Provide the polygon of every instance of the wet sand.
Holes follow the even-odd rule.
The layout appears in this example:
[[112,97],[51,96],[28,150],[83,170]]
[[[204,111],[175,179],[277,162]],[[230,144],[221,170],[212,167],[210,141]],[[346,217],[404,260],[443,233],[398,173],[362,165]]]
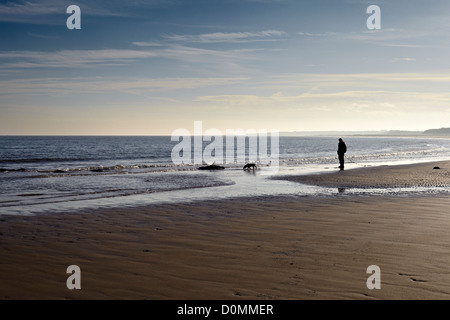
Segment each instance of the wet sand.
[[[450,195],[428,196],[340,196],[320,197],[235,199],[129,208],[101,209],[90,211],[22,217],[0,215],[0,299],[273,299],[450,299],[450,213]],[[440,170],[432,170],[434,163],[384,168],[366,168],[306,177],[297,177],[298,181],[319,184],[337,184],[381,186],[410,184],[415,185],[447,185],[450,162],[440,162]],[[69,290],[66,285],[68,265],[78,265],[81,270],[81,290]],[[367,289],[367,268],[375,264],[381,269],[381,289]]]
[[[337,170],[330,173],[310,175],[297,176],[275,177],[278,179],[283,179],[301,183],[334,188],[408,188],[420,187],[422,188],[431,187],[450,187],[450,161],[441,161],[437,162],[429,162],[411,165],[380,166],[374,167],[363,167],[341,171]],[[440,169],[433,169],[436,167]]]

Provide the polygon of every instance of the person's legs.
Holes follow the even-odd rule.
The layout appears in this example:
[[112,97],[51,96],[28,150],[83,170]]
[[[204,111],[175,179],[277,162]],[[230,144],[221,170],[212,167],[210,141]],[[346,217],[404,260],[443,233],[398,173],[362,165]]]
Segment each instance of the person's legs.
[[340,170],[344,170],[344,156],[343,154],[339,154],[338,156],[339,160],[340,166],[339,165]]

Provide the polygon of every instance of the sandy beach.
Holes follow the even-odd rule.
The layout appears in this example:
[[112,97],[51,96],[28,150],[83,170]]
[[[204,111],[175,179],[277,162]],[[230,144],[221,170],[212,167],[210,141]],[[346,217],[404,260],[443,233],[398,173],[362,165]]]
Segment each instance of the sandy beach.
[[349,170],[340,171],[324,174],[279,177],[278,179],[284,179],[301,183],[334,188],[412,188],[416,187],[420,188],[435,187],[450,187],[450,162],[443,161],[437,162],[428,162],[411,165],[404,165],[368,167],[361,167]]
[[[420,196],[349,196],[235,199],[129,208],[101,209],[80,212],[30,216],[0,216],[0,299],[279,299],[450,299],[450,218],[449,214],[450,198],[447,194]],[[450,161],[414,165],[364,168],[326,174],[289,178],[297,182],[336,187],[450,186]],[[77,264],[81,270],[81,290],[68,290],[66,268]],[[375,264],[381,269],[381,289],[367,289],[367,268]]]

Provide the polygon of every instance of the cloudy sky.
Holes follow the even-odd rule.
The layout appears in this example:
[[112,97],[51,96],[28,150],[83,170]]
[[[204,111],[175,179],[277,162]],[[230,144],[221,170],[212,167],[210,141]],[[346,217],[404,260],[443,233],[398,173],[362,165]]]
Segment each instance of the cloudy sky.
[[[177,128],[193,129],[194,120],[203,120],[203,128],[232,129],[276,129],[284,131],[359,130],[421,130],[450,126],[450,0],[419,1],[415,0],[322,0],[310,1],[288,0],[176,0],[86,1],[27,0],[23,1],[0,1],[0,135],[28,134],[73,135],[169,135]],[[381,8],[381,30],[369,30],[365,24],[370,15],[365,12],[370,4]],[[78,5],[81,10],[81,29],[68,30],[66,20],[71,16],[65,11],[69,5]]]

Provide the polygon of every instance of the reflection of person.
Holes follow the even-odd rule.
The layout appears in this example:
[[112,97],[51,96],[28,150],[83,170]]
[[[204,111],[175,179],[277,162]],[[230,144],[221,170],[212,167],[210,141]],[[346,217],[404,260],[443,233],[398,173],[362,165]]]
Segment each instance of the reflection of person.
[[339,138],[338,148],[337,152],[339,160],[340,165],[339,167],[341,171],[344,170],[344,154],[346,153],[347,149],[345,142],[341,139],[343,138]]

